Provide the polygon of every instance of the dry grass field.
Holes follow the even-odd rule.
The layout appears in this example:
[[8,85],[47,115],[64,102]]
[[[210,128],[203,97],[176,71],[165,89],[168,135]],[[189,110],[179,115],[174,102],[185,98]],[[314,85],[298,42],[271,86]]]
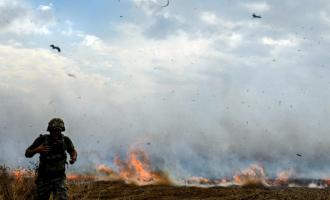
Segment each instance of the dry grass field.
[[[132,184],[127,184],[122,181],[83,181],[71,180],[67,182],[69,199],[73,200],[94,199],[139,200],[144,200],[148,199],[153,200],[180,200],[202,199],[213,200],[217,199],[228,200],[330,200],[330,189],[327,187],[322,189],[303,187],[289,187],[285,186],[279,187],[266,187],[258,185],[222,187],[208,187],[208,188],[188,186],[158,185],[152,185],[140,186]],[[18,200],[33,199],[34,181],[32,177],[25,177],[18,179],[9,175],[6,169],[2,166],[0,176],[0,200]]]
[[128,185],[122,182],[116,182],[103,181],[79,185],[70,185],[70,199],[97,199],[136,200],[143,200],[147,199],[154,200],[181,200],[202,199],[213,200],[217,199],[224,200],[330,200],[330,189],[315,189],[303,187],[295,188],[277,188],[255,187],[215,187],[209,188],[193,187],[163,186],[159,185],[141,186]]

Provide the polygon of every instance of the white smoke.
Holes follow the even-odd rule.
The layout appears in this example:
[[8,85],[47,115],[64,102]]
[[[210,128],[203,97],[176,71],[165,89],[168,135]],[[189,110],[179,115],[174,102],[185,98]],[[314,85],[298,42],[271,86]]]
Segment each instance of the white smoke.
[[[150,154],[153,165],[158,168],[169,171],[173,176],[199,176],[213,178],[229,176],[253,163],[261,163],[272,178],[280,169],[294,169],[298,177],[322,178],[329,174],[329,142],[328,129],[330,98],[327,61],[325,54],[327,47],[314,45],[314,41],[305,41],[299,36],[292,36],[291,31],[276,34],[266,25],[252,21],[225,21],[220,14],[214,15],[220,24],[206,24],[198,18],[195,24],[189,24],[184,16],[179,17],[169,12],[165,17],[155,14],[155,20],[145,24],[123,23],[115,27],[115,31],[122,33],[116,40],[106,41],[92,35],[81,33],[76,37],[82,41],[71,45],[60,54],[44,49],[0,45],[0,92],[1,98],[0,107],[3,114],[0,118],[0,149],[3,153],[0,157],[1,162],[13,166],[28,165],[28,159],[24,158],[24,151],[38,135],[45,132],[48,121],[54,117],[60,117],[64,119],[67,129],[65,133],[72,139],[78,151],[79,160],[71,170],[89,170],[102,163],[111,165],[115,154],[125,155],[132,145],[140,145]],[[174,20],[180,28],[161,37],[150,37],[158,32],[159,20]],[[277,41],[289,41],[295,40],[289,45]],[[267,38],[271,42],[265,43],[261,38]],[[254,36],[256,27],[261,32]],[[266,18],[267,23],[273,22]]]

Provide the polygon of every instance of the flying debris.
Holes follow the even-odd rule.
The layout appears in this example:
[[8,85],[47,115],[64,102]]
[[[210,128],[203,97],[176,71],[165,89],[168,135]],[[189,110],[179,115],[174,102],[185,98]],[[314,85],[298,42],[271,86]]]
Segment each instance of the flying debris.
[[55,49],[59,52],[61,52],[61,49],[59,47],[52,44],[49,46],[53,49]]
[[171,1],[167,0],[167,3],[164,5],[160,7],[163,8],[169,6],[170,2]]
[[303,155],[299,154],[295,154],[300,157]]
[[259,15],[256,15],[254,12],[252,15],[253,18],[263,18]]
[[77,76],[71,73],[67,73],[68,76],[73,78],[77,78],[75,77]]

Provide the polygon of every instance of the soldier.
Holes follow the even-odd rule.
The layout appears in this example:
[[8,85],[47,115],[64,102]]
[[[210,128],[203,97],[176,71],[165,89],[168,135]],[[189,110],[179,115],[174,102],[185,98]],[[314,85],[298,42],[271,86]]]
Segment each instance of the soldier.
[[35,140],[31,146],[26,149],[25,155],[28,159],[32,157],[38,153],[40,154],[39,161],[39,166],[37,170],[37,174],[36,185],[37,185],[36,198],[34,199],[41,200],[48,200],[53,192],[53,199],[67,200],[67,191],[65,183],[66,176],[65,173],[65,169],[67,162],[67,156],[66,152],[68,152],[70,156],[70,164],[72,164],[76,161],[77,157],[77,153],[70,138],[61,134],[65,129],[64,123],[62,119],[58,118],[54,118],[49,121],[47,130],[50,134],[41,135]]

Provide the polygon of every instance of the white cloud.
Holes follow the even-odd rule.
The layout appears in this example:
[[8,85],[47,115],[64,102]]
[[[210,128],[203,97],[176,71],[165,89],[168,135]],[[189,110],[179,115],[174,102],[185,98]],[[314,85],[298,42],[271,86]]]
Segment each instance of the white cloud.
[[[62,90],[61,97],[68,100],[73,93],[78,95],[79,91],[74,91],[78,88],[84,88],[85,86],[84,92],[98,91],[100,87],[104,87],[104,84],[110,81],[108,77],[95,74],[87,74],[82,72],[77,62],[71,59],[52,52],[53,51],[42,49],[31,49],[13,46],[14,45],[0,45],[0,65],[2,68],[2,72],[0,75],[1,80],[5,80],[0,85],[0,94],[5,94],[4,89],[5,89],[14,93],[24,92],[20,95],[29,95],[44,96],[37,102],[47,103],[55,91],[59,91]],[[68,76],[69,73],[74,74],[76,78]],[[67,86],[71,84],[71,88]]]
[[99,47],[104,45],[103,44],[101,40],[97,37],[93,35],[90,35],[86,34],[88,35],[83,35],[83,39],[82,44],[86,46],[95,48],[100,50],[103,49]]
[[[133,32],[131,25],[127,25],[127,31],[122,31],[130,34],[129,39],[125,36],[123,38],[111,43],[111,48],[98,38],[94,36],[88,36],[84,39],[83,44],[97,47],[102,46],[99,50],[105,50],[110,55],[114,56],[122,62],[130,65],[134,62],[136,67],[150,68],[153,65],[157,63],[163,65],[167,68],[179,69],[186,66],[185,61],[187,57],[194,57],[196,58],[204,56],[209,51],[211,40],[204,38],[190,38],[189,35],[183,32],[172,36],[165,40],[154,40],[145,38],[143,34],[137,29]],[[172,60],[181,63],[173,65]]]
[[40,5],[38,6],[38,10],[42,11],[46,12],[44,11],[49,11],[53,9],[53,5],[54,4],[50,3],[47,5]]
[[320,17],[322,21],[323,21],[327,24],[329,25],[330,23],[330,17],[328,13],[324,11],[321,11],[320,13]]
[[132,1],[136,4],[135,5],[143,9],[146,14],[148,15],[152,15],[154,13],[156,6],[156,4],[157,0],[144,1],[142,0],[134,0]]
[[201,17],[200,15],[201,20],[208,24],[213,25],[217,23],[217,18],[216,14],[209,12],[205,12],[201,13]]
[[255,2],[251,3],[247,3],[241,4],[251,12],[263,12],[268,11],[270,10],[270,6],[265,2]]
[[11,39],[7,41],[7,44],[11,46],[20,47],[24,46],[22,45],[23,44],[13,39]]
[[23,1],[2,1],[0,8],[0,18],[3,19],[0,23],[0,25],[2,21],[2,25],[0,28],[0,33],[14,33],[18,35],[27,35],[31,34],[46,35],[52,33],[51,28],[55,26],[56,22],[52,7],[54,5],[50,4],[48,6],[42,5],[35,9],[34,9]]
[[162,5],[163,7],[167,2],[167,0],[133,0],[133,3],[138,7],[142,9],[145,13],[145,14],[149,16],[154,15],[161,15],[165,17],[169,17],[169,13],[166,9],[162,9]]
[[238,47],[242,42],[243,36],[241,34],[237,33],[233,33],[229,35],[225,40],[230,47]]
[[111,49],[109,45],[108,45],[98,37],[97,36],[83,33],[77,33],[77,36],[83,39],[82,40],[80,43],[81,46],[87,47],[92,50],[99,54],[104,54]]
[[1,32],[9,32],[14,33],[18,35],[27,35],[32,34],[47,35],[51,33],[51,30],[50,30],[48,25],[41,25],[37,23],[36,23],[30,19],[25,19],[21,18],[23,19],[18,19],[14,21],[4,30]]
[[81,31],[74,30],[73,26],[73,22],[70,20],[65,20],[65,24],[66,28],[65,26],[66,29],[62,30],[61,33],[62,34],[66,36],[67,36],[78,35],[76,36],[82,35]]
[[262,38],[262,43],[266,45],[277,46],[294,46],[297,44],[291,39],[274,39],[270,37],[266,37]]
[[[48,50],[40,49],[36,49],[20,48],[10,45],[0,45],[0,50],[2,59],[0,65],[9,70],[16,71],[13,69],[24,69],[27,76],[35,76],[32,74],[36,74],[42,72],[46,73],[51,71],[50,75],[51,74],[55,74],[59,75],[59,73],[63,73],[65,76],[63,69],[68,68],[74,64],[74,62],[69,60],[66,58],[59,55],[55,54]],[[47,64],[44,63],[45,60],[48,60]],[[17,59],[21,57],[23,59]]]

